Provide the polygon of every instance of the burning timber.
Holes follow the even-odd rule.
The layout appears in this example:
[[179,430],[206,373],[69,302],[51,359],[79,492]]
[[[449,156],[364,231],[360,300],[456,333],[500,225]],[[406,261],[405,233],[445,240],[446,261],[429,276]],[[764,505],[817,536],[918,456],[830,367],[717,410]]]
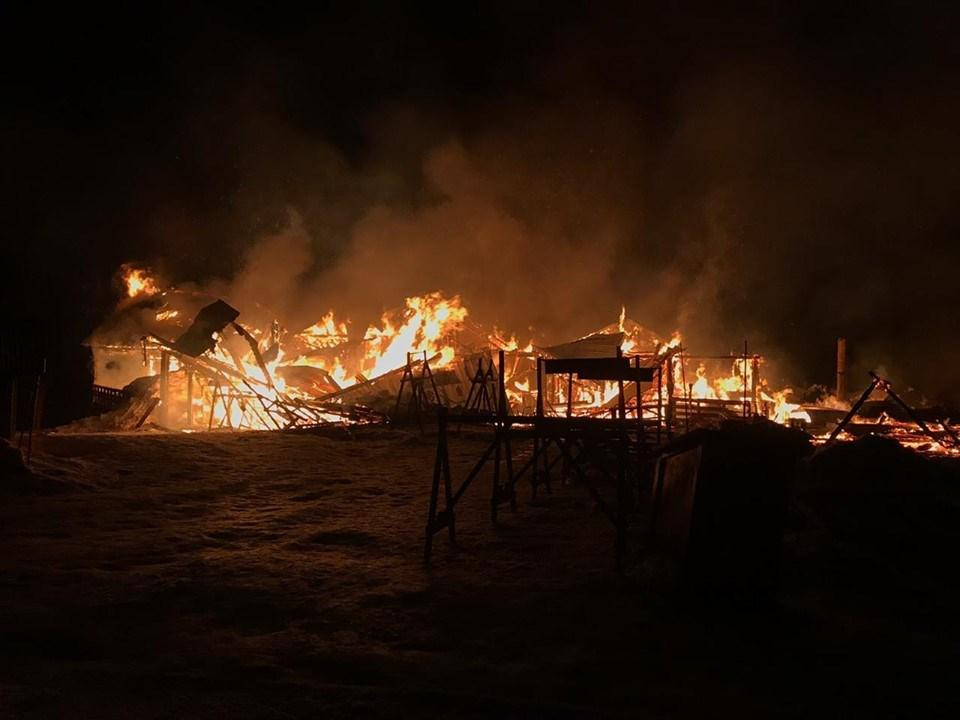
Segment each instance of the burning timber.
[[[600,332],[565,344],[538,348],[502,349],[504,366],[494,362],[498,344],[474,330],[472,343],[462,333],[411,353],[406,347],[401,364],[370,378],[358,373],[349,385],[309,357],[285,365],[276,329],[261,338],[238,321],[239,312],[219,299],[200,308],[190,325],[172,340],[168,331],[148,327],[137,343],[92,343],[98,376],[136,375],[119,390],[98,381],[95,394],[102,405],[117,406],[128,400],[122,413],[112,418],[121,429],[141,427],[149,417],[160,427],[170,429],[291,429],[338,423],[385,421],[387,414],[398,420],[436,406],[491,409],[492,386],[501,375],[512,410],[522,415],[541,402],[550,415],[600,417],[616,410],[618,383],[598,377],[570,374],[552,379],[544,388],[533,390],[539,359],[560,363],[584,357],[597,363],[613,357],[627,357],[622,348],[636,343],[626,331]],[[686,357],[677,343],[629,354],[630,362],[658,376],[658,393],[629,391],[626,400],[630,413],[650,420],[689,423],[771,411],[758,394],[760,356],[740,358],[739,392],[734,398],[716,396],[693,399],[694,385],[685,383],[686,364],[707,359]],[[162,310],[154,314],[167,320],[181,315]],[[729,357],[711,359],[730,363]]]
[[[439,407],[489,416],[497,413],[500,382],[510,416],[566,418],[617,418],[622,401],[624,416],[642,424],[658,443],[700,427],[716,427],[727,421],[760,418],[804,428],[816,442],[843,439],[867,432],[886,433],[921,451],[957,454],[959,445],[948,422],[920,411],[922,425],[898,404],[888,402],[878,417],[877,403],[865,402],[840,426],[851,405],[846,401],[845,344],[838,344],[838,395],[810,406],[790,401],[790,389],[774,390],[764,376],[765,358],[747,349],[732,355],[693,355],[677,334],[665,341],[621,313],[618,321],[576,340],[550,345],[525,344],[472,322],[459,297],[436,292],[406,299],[403,306],[384,312],[380,322],[357,334],[331,311],[311,326],[298,331],[284,328],[259,306],[247,317],[223,300],[174,288],[164,289],[147,271],[127,267],[127,297],[88,341],[95,358],[95,406],[105,413],[85,424],[91,429],[134,429],[146,426],[172,430],[290,430],[335,425],[413,421],[423,426],[423,416]],[[604,361],[622,358],[652,378],[641,386],[579,372],[541,372],[571,363]]]

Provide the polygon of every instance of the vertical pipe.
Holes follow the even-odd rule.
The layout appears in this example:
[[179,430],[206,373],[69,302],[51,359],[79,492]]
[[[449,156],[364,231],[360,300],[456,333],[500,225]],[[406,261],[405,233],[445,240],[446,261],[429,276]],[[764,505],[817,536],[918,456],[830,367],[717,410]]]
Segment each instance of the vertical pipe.
[[838,400],[843,400],[846,396],[845,373],[846,375],[846,339],[840,336],[837,340],[836,371],[836,396]]

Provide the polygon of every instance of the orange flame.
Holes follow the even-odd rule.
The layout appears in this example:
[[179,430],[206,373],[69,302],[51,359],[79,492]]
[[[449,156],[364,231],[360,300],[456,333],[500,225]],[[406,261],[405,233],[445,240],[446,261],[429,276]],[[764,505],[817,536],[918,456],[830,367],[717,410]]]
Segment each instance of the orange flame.
[[[374,377],[407,364],[407,353],[425,353],[435,367],[442,367],[450,364],[455,356],[454,347],[447,341],[450,335],[460,330],[468,312],[457,295],[447,299],[439,291],[427,295],[407,298],[405,302],[406,306],[398,318],[391,313],[384,313],[381,319],[383,327],[370,326],[366,332],[365,340],[368,344],[362,364],[363,375]],[[439,359],[433,359],[439,353]]]
[[148,268],[138,268],[131,265],[124,265],[121,269],[123,275],[123,279],[128,297],[132,298],[142,295],[151,295],[159,293],[159,289]]

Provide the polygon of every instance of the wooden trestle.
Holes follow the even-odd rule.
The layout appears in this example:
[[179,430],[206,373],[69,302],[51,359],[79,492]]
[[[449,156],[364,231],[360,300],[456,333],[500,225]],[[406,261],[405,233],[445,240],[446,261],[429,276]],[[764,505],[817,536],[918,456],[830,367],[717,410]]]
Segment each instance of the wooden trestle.
[[[507,400],[504,382],[504,353],[499,351],[496,406],[493,412],[484,412],[475,406],[470,412],[452,413],[442,405],[437,408],[438,428],[437,447],[425,535],[424,562],[430,563],[434,536],[446,528],[452,544],[456,539],[456,505],[491,458],[493,463],[490,503],[491,521],[496,524],[499,508],[507,503],[516,508],[516,484],[529,474],[532,493],[535,497],[541,485],[550,493],[552,470],[561,461],[564,475],[572,473],[589,492],[616,530],[615,545],[618,569],[622,569],[626,545],[627,515],[632,505],[641,470],[650,448],[660,441],[660,421],[653,427],[645,427],[642,412],[636,412],[636,418],[628,418],[623,385],[634,382],[637,398],[641,398],[641,382],[653,382],[657,370],[620,356],[609,358],[537,359],[537,406],[535,415],[512,415]],[[612,417],[575,416],[570,413],[563,417],[547,416],[544,411],[544,375],[577,375],[580,379],[618,382],[618,401]],[[448,452],[448,436],[450,423],[489,426],[493,432],[492,439],[461,483],[454,487]],[[590,475],[598,474],[616,483],[616,501],[612,503],[605,499]],[[514,465],[514,450],[519,442],[532,441],[532,451],[520,467]],[[612,473],[605,462],[612,456],[616,461],[616,468]],[[486,376],[481,366],[476,373],[479,378]],[[443,487],[442,506],[440,496],[441,483]]]

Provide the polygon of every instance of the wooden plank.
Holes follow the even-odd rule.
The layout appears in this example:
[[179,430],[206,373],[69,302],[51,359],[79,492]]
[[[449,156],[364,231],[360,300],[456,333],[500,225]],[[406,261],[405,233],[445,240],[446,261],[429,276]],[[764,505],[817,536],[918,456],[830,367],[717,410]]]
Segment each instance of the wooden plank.
[[652,382],[655,370],[651,367],[632,367],[628,358],[607,357],[609,358],[580,358],[544,359],[544,371],[548,374],[576,374],[580,380],[627,381]]
[[616,333],[593,335],[571,342],[543,348],[544,353],[555,358],[571,359],[588,357],[593,358],[608,358],[616,354],[623,341],[624,333],[618,332]]

